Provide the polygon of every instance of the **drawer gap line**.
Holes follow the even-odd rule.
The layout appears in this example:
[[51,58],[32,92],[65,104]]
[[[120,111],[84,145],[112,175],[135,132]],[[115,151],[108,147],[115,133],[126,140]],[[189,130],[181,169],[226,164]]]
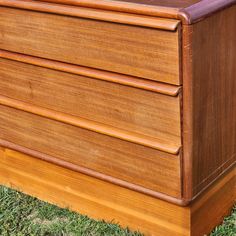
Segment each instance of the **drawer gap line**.
[[30,113],[34,114],[63,123],[68,124],[95,132],[116,138],[141,145],[156,149],[165,152],[176,155],[179,153],[181,147],[178,145],[173,145],[175,144],[170,145],[168,141],[163,141],[156,138],[149,137],[141,134],[134,133],[103,124],[97,122],[74,116],[60,112],[37,106],[32,105],[18,100],[13,99],[0,95],[0,104],[6,106],[10,107]]
[[139,78],[110,72],[100,70],[71,64],[66,63],[53,60],[46,59],[13,52],[8,52],[10,51],[0,49],[0,58],[2,58],[20,62],[50,69],[64,72],[72,74],[81,75],[86,77],[90,77],[96,79],[124,85],[159,93],[175,97],[178,96],[181,91],[181,87],[179,86],[171,85],[159,82],[156,82],[149,80]]
[[77,172],[79,172],[86,175],[97,178],[103,181],[104,181],[127,188],[134,191],[149,195],[149,196],[163,200],[167,201],[167,202],[182,206],[185,206],[189,204],[189,202],[182,199],[176,198],[163,193],[154,191],[155,190],[148,189],[139,185],[135,184],[107,175],[101,173],[88,168],[76,165],[67,161],[61,160],[52,156],[30,149],[2,139],[0,139],[0,146],[20,152],[26,155],[28,155],[39,159],[71,170]]

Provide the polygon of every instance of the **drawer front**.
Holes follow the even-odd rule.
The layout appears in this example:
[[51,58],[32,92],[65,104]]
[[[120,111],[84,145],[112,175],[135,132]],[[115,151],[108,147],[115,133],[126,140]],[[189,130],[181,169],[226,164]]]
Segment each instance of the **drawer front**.
[[0,22],[0,47],[3,49],[56,60],[120,73],[173,84],[180,84],[179,77],[179,32],[155,29],[107,22],[46,13],[1,7]]
[[156,149],[146,147],[84,129],[50,119],[27,112],[1,105],[0,108],[0,139],[12,142],[18,145],[53,156],[59,159],[64,160],[79,166],[86,167],[104,174],[141,186],[176,197],[180,197],[181,193],[180,170],[180,160],[179,156],[169,154],[155,150]]
[[180,100],[179,96],[171,96],[133,87],[111,82],[83,76],[63,72],[11,60],[0,58],[0,94],[8,97],[26,102],[35,105],[58,111],[114,127],[137,134],[144,135],[144,139],[155,138],[159,140],[161,144],[177,148],[181,146],[180,109]]

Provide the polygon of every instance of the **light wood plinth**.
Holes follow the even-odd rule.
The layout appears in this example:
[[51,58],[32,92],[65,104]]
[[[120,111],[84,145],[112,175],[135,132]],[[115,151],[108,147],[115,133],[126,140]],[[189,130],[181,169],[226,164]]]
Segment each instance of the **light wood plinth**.
[[208,233],[218,224],[222,221],[223,217],[228,214],[235,201],[236,195],[235,187],[236,179],[236,168],[234,168],[218,181],[199,198],[194,201],[189,207],[182,207],[139,193],[81,174],[46,162],[6,148],[0,148],[0,184],[12,187],[49,202],[78,211],[83,214],[87,214],[91,217],[99,219],[114,220],[124,226],[128,226],[132,229],[139,230],[147,235],[168,236],[200,236]]

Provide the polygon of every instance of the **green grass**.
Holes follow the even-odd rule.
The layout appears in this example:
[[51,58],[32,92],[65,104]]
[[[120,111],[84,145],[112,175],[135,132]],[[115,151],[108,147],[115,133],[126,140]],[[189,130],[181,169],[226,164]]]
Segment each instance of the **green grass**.
[[212,236],[236,236],[236,204],[234,208],[232,211],[231,215],[225,218],[225,219],[222,225],[216,227],[214,231],[209,235]]
[[123,229],[113,222],[107,223],[103,221],[96,221],[84,216],[68,210],[69,209],[62,209],[50,204],[40,201],[35,198],[28,196],[14,190],[0,186],[0,235],[3,236],[81,236],[141,236],[142,234],[135,232],[131,232],[127,229]]
[[[140,236],[143,234],[136,232],[131,232],[128,228],[122,229],[118,224],[114,224],[114,222],[107,223],[103,221],[97,221],[71,211],[67,209],[62,209],[50,204],[40,201],[37,199],[23,194],[14,190],[0,186],[0,235],[3,236]],[[222,225],[217,227],[211,234],[211,236],[236,236],[236,206],[232,212],[231,216],[227,217]]]

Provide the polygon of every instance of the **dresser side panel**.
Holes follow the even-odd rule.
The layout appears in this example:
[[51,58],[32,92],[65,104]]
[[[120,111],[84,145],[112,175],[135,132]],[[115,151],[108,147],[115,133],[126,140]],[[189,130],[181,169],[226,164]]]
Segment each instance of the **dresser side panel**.
[[[184,150],[188,150],[187,155],[183,158],[190,158],[192,161],[192,184],[192,197],[197,195],[213,182],[235,163],[236,159],[236,61],[236,32],[234,28],[236,20],[236,6],[233,6],[191,26],[186,26],[191,34],[188,34],[191,44],[191,48],[189,52],[189,58],[190,70],[184,75],[184,86],[189,84],[190,88],[184,88],[191,93],[184,92],[184,100],[191,101],[183,103],[190,107],[184,108],[186,112],[183,118],[184,123],[189,122],[193,125],[190,130],[185,129],[188,125],[184,124],[183,136],[185,145]],[[188,82],[189,78],[193,81]],[[186,140],[190,137],[190,141]]]

